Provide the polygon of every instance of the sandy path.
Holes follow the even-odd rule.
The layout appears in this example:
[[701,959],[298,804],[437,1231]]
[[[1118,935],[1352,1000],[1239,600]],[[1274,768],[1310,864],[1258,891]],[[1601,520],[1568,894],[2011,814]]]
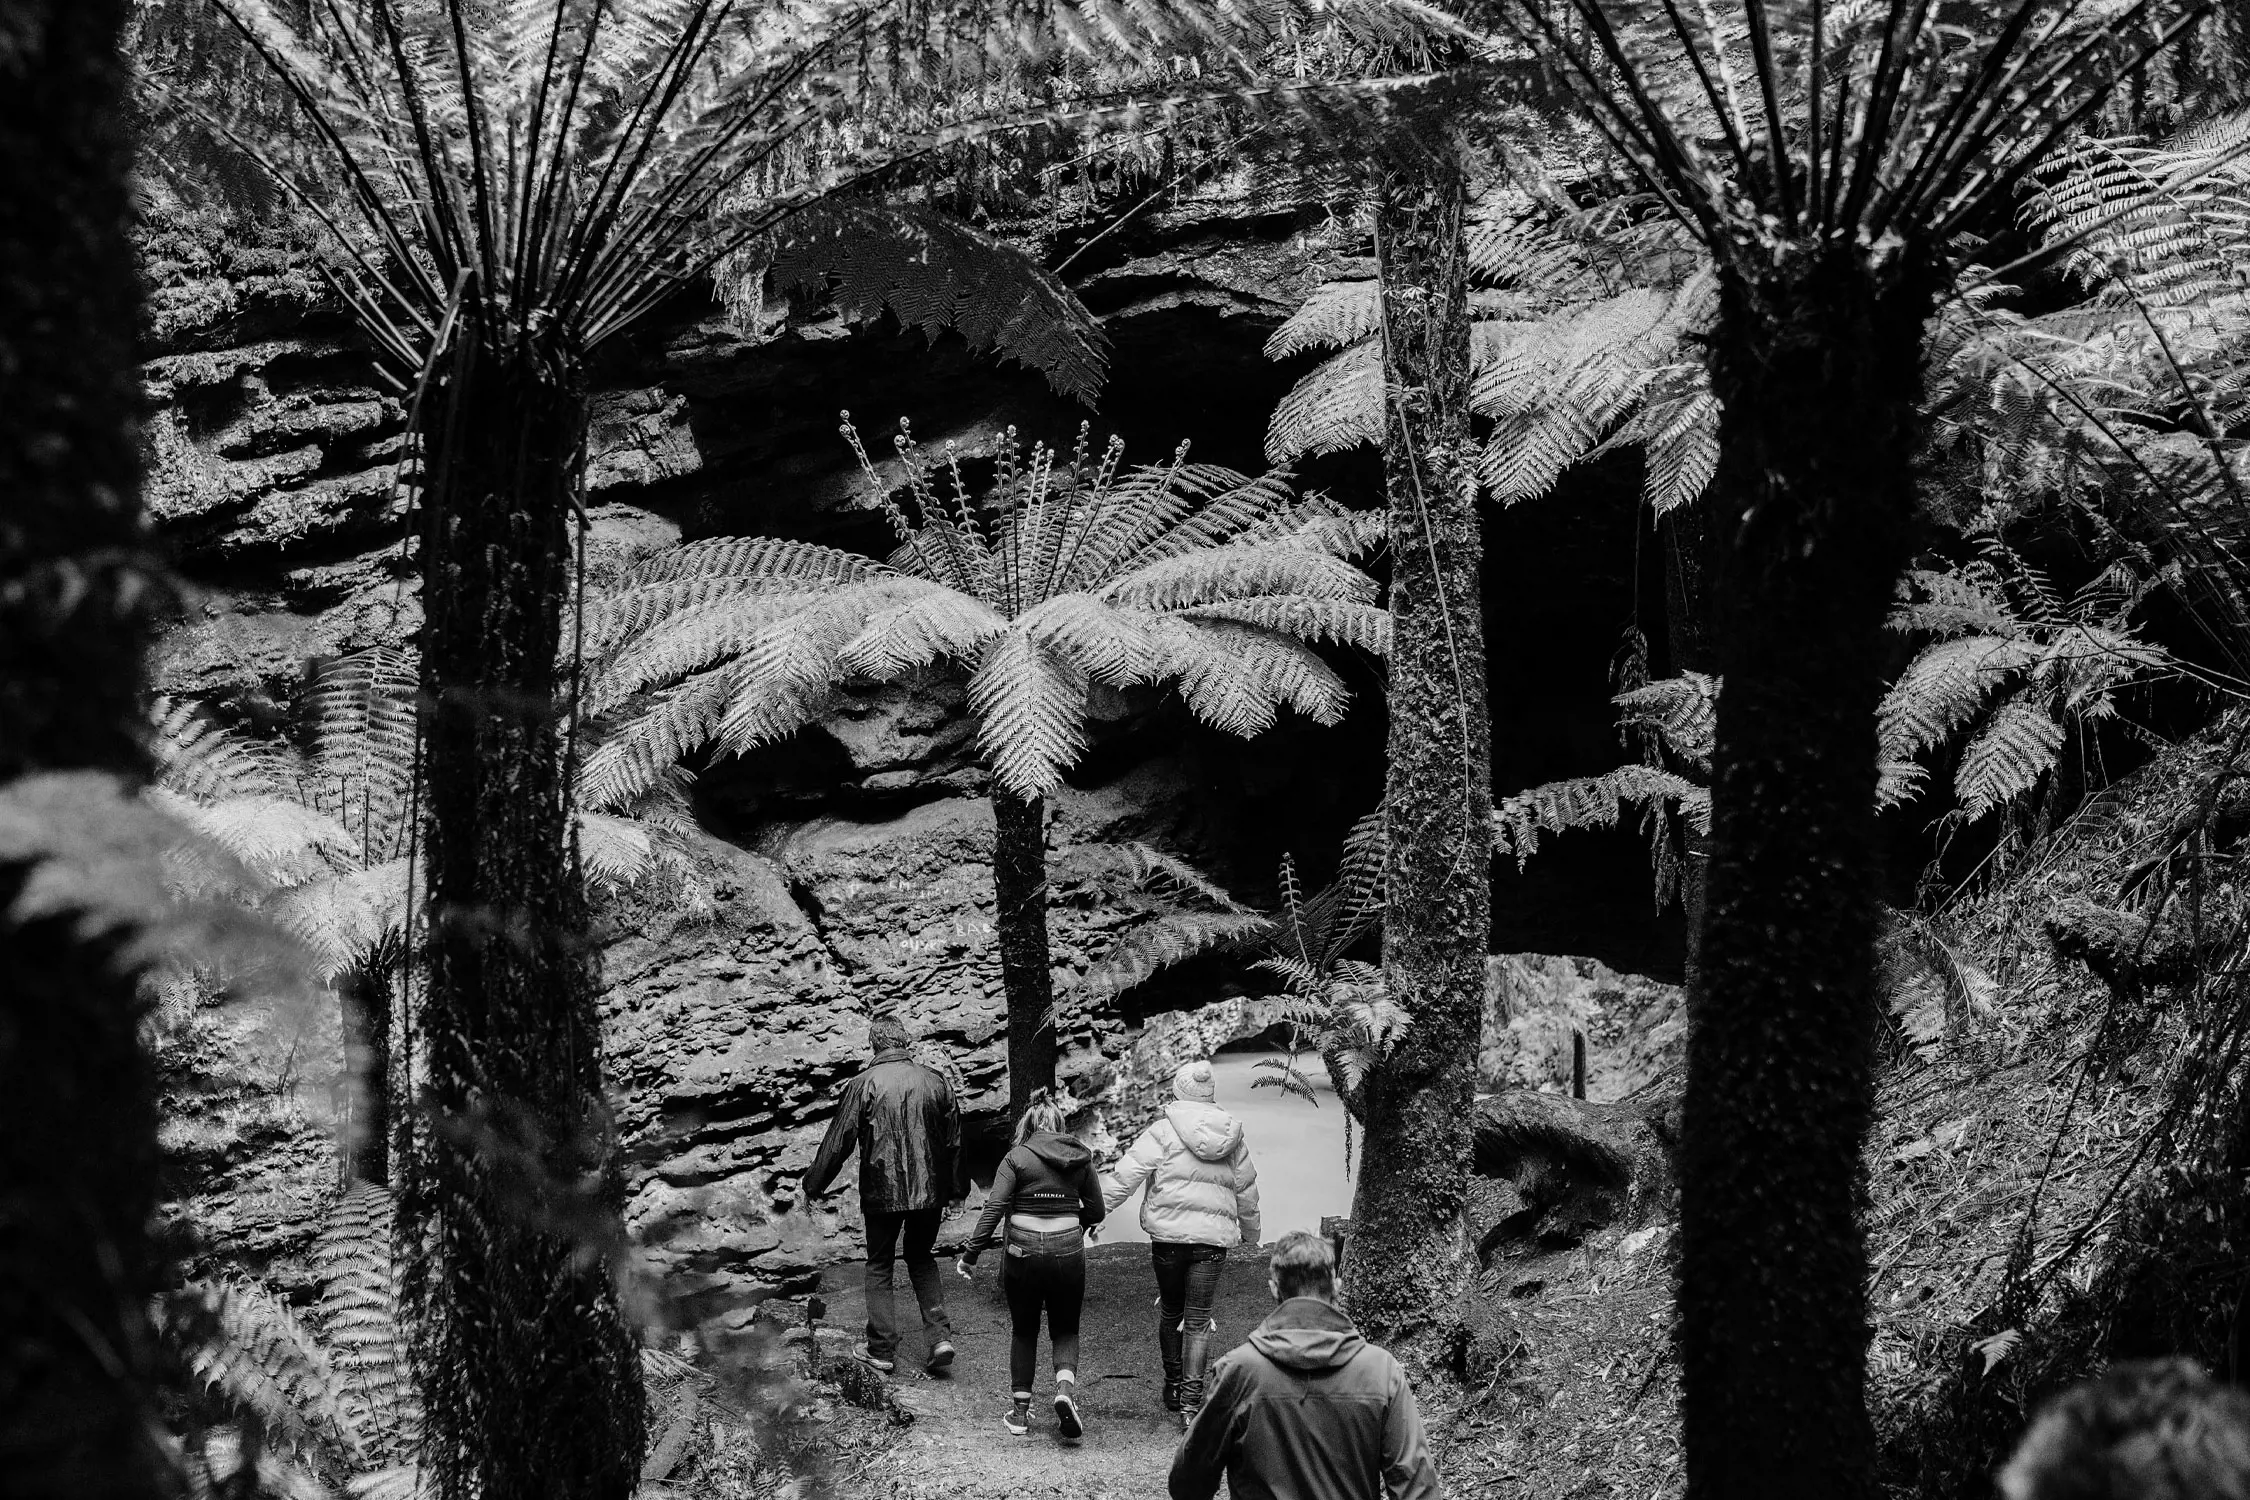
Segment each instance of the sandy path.
[[[1079,1407],[1087,1430],[1080,1444],[1063,1444],[1054,1427],[1050,1362],[1043,1339],[1033,1426],[1023,1438],[1008,1433],[1000,1420],[1008,1405],[1008,1323],[996,1253],[981,1258],[973,1285],[947,1271],[947,1304],[959,1357],[949,1375],[931,1378],[920,1369],[925,1347],[918,1327],[906,1332],[893,1382],[901,1403],[917,1417],[897,1446],[846,1484],[848,1494],[1005,1500],[1009,1497],[1162,1497],[1178,1433],[1177,1420],[1161,1408],[1161,1367],[1155,1336],[1154,1283],[1147,1250],[1139,1245],[1099,1245],[1090,1252],[1088,1294],[1083,1317]],[[1216,1309],[1218,1350],[1237,1344],[1270,1308],[1260,1257],[1238,1250],[1229,1258]],[[849,1265],[826,1273],[829,1322],[854,1333],[865,1325],[860,1269]],[[902,1265],[897,1280],[902,1321],[915,1322]]]

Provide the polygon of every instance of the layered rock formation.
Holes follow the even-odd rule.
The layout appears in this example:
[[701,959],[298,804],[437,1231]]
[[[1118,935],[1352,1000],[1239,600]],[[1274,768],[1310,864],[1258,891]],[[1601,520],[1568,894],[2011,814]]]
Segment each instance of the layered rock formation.
[[[852,1255],[857,1225],[850,1193],[810,1207],[797,1194],[837,1084],[860,1063],[868,1006],[896,1004],[958,1070],[984,1155],[1001,1098],[1002,1008],[990,945],[989,808],[958,686],[937,682],[851,692],[819,726],[752,758],[699,767],[691,879],[616,896],[603,916],[610,1071],[630,1157],[631,1223],[680,1287],[727,1306]],[[419,626],[418,586],[402,546],[404,396],[377,383],[301,247],[239,245],[181,229],[148,236],[151,507],[188,583],[184,610],[155,653],[157,689],[278,733],[311,660],[408,640]],[[1081,418],[1029,374],[884,329],[854,331],[812,312],[751,332],[691,307],[605,355],[590,431],[587,573],[596,587],[640,556],[689,536],[764,531],[881,550],[888,535],[861,503],[836,412],[849,405],[874,447],[900,415],[925,439],[987,453],[1009,428],[1065,442]],[[1085,256],[1079,286],[1114,343],[1103,417],[1149,459],[1192,437],[1201,458],[1257,469],[1264,417],[1297,372],[1265,362],[1259,346],[1316,276],[1346,267],[1289,215],[1251,217],[1223,193],[1150,213]],[[1362,708],[1337,731],[1291,722],[1247,745],[1192,728],[1157,698],[1110,703],[1075,787],[1054,801],[1051,846],[1141,839],[1187,857],[1255,900],[1286,849],[1313,880],[1379,787],[1380,708]],[[177,1016],[167,1040],[178,1210],[200,1229],[209,1256],[293,1287],[337,1176],[334,1148],[335,1017],[223,1011]],[[1091,1088],[1109,1061],[1128,1060],[1114,1111],[1125,1130],[1175,1056],[1263,1029],[1254,1009],[1205,1009],[1130,1050],[1150,1012],[1207,1007],[1221,976],[1188,973],[1158,997],[1068,1018],[1066,1072]],[[1066,991],[1128,917],[1066,882],[1052,891],[1055,980]],[[1526,738],[1545,741],[1530,693],[1517,689]],[[1607,726],[1606,686],[1590,675],[1590,713]]]
[[[607,1046],[632,1168],[631,1222],[684,1286],[736,1301],[848,1254],[857,1228],[849,1193],[809,1210],[795,1192],[840,1082],[861,1062],[868,1006],[894,1004],[960,1071],[973,1124],[1002,1104],[1002,1006],[991,948],[990,813],[957,686],[859,691],[792,744],[709,777],[688,880],[616,896],[605,916]],[[157,690],[250,726],[279,730],[310,662],[373,645],[407,643],[420,624],[417,585],[403,547],[405,396],[376,380],[302,246],[242,244],[190,226],[147,233],[149,508],[187,583],[184,609],[153,661]],[[1063,438],[1077,422],[1035,379],[964,352],[804,314],[753,334],[690,311],[609,356],[590,430],[588,569],[593,584],[686,534],[764,530],[879,546],[834,427],[840,405],[860,409],[875,440],[893,416],[913,415],[919,435],[987,452],[1009,424]],[[190,1005],[162,1025],[177,1205],[209,1256],[293,1288],[336,1180],[336,1014]],[[1190,348],[1229,395],[1199,407],[1175,357],[1161,373],[1162,406],[1202,424],[1273,393],[1240,391],[1242,368],[1263,369],[1257,346],[1306,286],[1316,247],[1262,227],[1245,234],[1222,201],[1160,215],[1115,245],[1086,288],[1118,339],[1120,367]],[[1121,704],[1092,784],[1055,800],[1054,844],[1140,838],[1206,860],[1222,853],[1226,823],[1195,806],[1206,772],[1181,765],[1147,704]],[[1053,892],[1056,983],[1067,990],[1122,918],[1064,886]],[[1068,1021],[1069,1070],[1083,1075],[1125,1039],[1119,1017],[1105,1012]],[[1245,422],[1221,458],[1256,466],[1257,426]],[[1138,444],[1152,458],[1183,434],[1170,430]]]

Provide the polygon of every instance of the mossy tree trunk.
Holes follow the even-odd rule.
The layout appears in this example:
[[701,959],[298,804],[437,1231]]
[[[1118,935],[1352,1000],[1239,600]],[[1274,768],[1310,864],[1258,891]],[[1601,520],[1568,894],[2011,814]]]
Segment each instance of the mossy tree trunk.
[[1377,236],[1387,387],[1384,450],[1392,564],[1385,918],[1381,956],[1389,995],[1412,1019],[1390,1052],[1368,1075],[1359,1106],[1364,1132],[1346,1285],[1354,1316],[1380,1337],[1418,1326],[1451,1300],[1471,1267],[1464,1210],[1474,1131],[1474,1074],[1490,928],[1491,750],[1480,589],[1481,537],[1467,413],[1470,380],[1463,169],[1449,150],[1440,159],[1386,169],[1379,186]]
[[1020,1118],[1034,1091],[1055,1086],[1059,1052],[1056,1028],[1050,1019],[1054,1000],[1048,936],[1044,799],[1025,799],[995,788],[992,797],[995,821],[994,870],[996,904],[995,919],[1007,1013],[1007,1061],[1011,1118]]
[[[139,279],[130,246],[120,0],[0,0],[0,486],[0,782],[38,771],[99,770],[138,780],[145,772],[145,657],[159,576],[146,548],[136,433]],[[66,917],[0,927],[0,1358],[0,1469],[8,1494],[29,1497],[142,1497],[169,1493],[153,1398],[159,1363],[145,1311],[164,1274],[149,1228],[159,1194],[156,1093],[133,976],[118,964],[117,940],[87,942]],[[12,906],[29,870],[0,867],[0,912]]]
[[623,1500],[637,1484],[646,1431],[638,1358],[615,1297],[610,1256],[619,1248],[621,1185],[602,1097],[595,961],[570,826],[557,664],[574,556],[570,528],[586,416],[582,382],[569,356],[522,345],[469,319],[430,394],[420,515],[429,931],[426,987],[417,1011],[426,1061],[425,1107],[400,1209],[406,1244],[429,1246],[411,1259],[410,1289],[423,1320],[415,1354],[440,1495],[488,1500]]
[[[1720,503],[1710,492],[1674,510],[1660,522],[1665,563],[1668,663],[1671,675],[1689,671],[1713,675],[1717,673],[1715,626],[1718,563],[1716,529]],[[1679,897],[1684,921],[1684,984],[1692,989],[1700,967],[1700,949],[1708,868],[1709,836],[1686,828]]]
[[1678,1298],[1688,1492],[1698,1499],[1872,1495],[1873,1437],[1864,1394],[1867,1262],[1860,1216],[1862,1150],[1872,1110],[1873,945],[1877,934],[1876,707],[1883,688],[1884,621],[1910,541],[1921,335],[1933,288],[1925,261],[1843,244],[1791,247],[1724,269],[1712,373],[1725,409],[1716,496],[1724,508],[1714,820],[1698,987],[1694,990],[1682,1143],[1682,1257]]

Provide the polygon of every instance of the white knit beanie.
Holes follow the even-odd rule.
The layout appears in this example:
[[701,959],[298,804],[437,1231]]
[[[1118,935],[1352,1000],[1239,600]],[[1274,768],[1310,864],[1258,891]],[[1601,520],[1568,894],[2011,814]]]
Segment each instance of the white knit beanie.
[[1216,1089],[1215,1078],[1210,1062],[1203,1060],[1197,1060],[1185,1064],[1176,1070],[1173,1082],[1174,1092],[1179,1100],[1209,1103],[1215,1102]]

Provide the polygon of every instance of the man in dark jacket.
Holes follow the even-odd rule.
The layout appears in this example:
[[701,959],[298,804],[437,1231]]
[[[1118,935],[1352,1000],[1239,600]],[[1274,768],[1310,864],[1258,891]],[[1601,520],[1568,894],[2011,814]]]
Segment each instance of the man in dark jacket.
[[1302,1231],[1283,1236],[1271,1257],[1269,1286],[1279,1305],[1243,1344],[1218,1361],[1206,1403],[1189,1427],[1169,1473],[1171,1500],[1211,1500],[1223,1475],[1235,1500],[1439,1500],[1440,1489],[1412,1391],[1393,1356],[1366,1341],[1335,1303],[1334,1256],[1326,1240]]
[[900,1240],[929,1345],[927,1367],[934,1372],[952,1364],[954,1353],[934,1245],[942,1220],[966,1194],[958,1105],[944,1076],[912,1059],[904,1024],[886,1014],[870,1023],[871,1066],[846,1084],[840,1105],[802,1186],[810,1198],[824,1195],[855,1148],[860,1154],[859,1188],[866,1233],[867,1361],[884,1372],[894,1369],[899,1333],[892,1287]]

